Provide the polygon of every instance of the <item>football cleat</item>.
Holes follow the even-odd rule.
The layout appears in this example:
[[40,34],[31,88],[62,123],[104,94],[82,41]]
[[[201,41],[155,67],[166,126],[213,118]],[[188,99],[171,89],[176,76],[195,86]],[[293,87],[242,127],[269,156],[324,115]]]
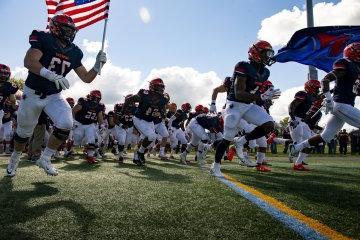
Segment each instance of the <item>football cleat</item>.
[[256,165],[256,167],[257,171],[264,172],[269,172],[272,170],[270,168],[264,165],[260,164]]
[[21,155],[14,154],[16,153],[14,152],[10,158],[8,165],[6,170],[8,178],[9,177],[14,177],[16,174],[17,168],[20,161],[20,159]]
[[210,170],[210,174],[211,174],[216,177],[223,178],[224,176],[221,171],[220,168],[220,164],[218,163],[213,163],[211,166]]
[[240,161],[238,162],[241,164],[248,167],[254,167],[258,165],[256,163],[251,161],[248,156],[244,156],[243,158],[239,158]]
[[98,163],[97,159],[95,158],[97,157],[91,156],[86,156],[86,161],[90,164],[94,164]]
[[43,157],[40,157],[36,162],[36,163],[39,167],[40,168],[44,169],[45,172],[49,175],[53,176],[57,176],[58,174],[58,173],[57,169],[52,166],[50,159],[47,159]]
[[309,171],[311,170],[307,168],[302,164],[294,164],[293,169],[293,170],[298,171]]
[[145,164],[146,159],[145,158],[144,153],[140,153],[138,150],[137,153],[139,162],[140,160],[142,164]]
[[184,165],[187,165],[186,155],[184,151],[183,153],[180,154],[180,163]]

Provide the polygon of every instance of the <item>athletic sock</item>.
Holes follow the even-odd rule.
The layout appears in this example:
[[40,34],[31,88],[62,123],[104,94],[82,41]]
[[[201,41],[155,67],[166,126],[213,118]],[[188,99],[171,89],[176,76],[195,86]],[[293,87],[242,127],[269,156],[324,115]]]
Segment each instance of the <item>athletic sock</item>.
[[42,153],[41,157],[45,157],[45,158],[49,159],[54,155],[56,151],[55,149],[51,149],[47,147],[46,147]]
[[308,154],[301,152],[300,152],[297,159],[295,163],[295,165],[302,164],[302,163],[304,160],[308,155]]
[[257,152],[257,164],[262,164],[265,158],[265,153],[261,152]]

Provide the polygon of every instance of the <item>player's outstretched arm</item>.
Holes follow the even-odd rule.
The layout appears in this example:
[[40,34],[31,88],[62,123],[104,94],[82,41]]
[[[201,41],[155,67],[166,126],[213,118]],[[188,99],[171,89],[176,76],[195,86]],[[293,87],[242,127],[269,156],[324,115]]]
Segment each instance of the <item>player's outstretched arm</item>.
[[87,71],[85,67],[82,65],[75,69],[74,70],[81,80],[86,83],[91,83],[96,77],[107,60],[106,53],[102,51],[100,51],[97,56],[96,59],[96,61],[93,67],[90,71]]

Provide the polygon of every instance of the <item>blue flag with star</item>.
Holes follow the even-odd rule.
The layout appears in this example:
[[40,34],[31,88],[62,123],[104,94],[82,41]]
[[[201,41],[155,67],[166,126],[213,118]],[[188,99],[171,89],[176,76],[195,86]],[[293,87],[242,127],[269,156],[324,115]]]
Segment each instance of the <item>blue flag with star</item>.
[[332,66],[335,61],[343,57],[343,50],[348,44],[360,41],[360,26],[330,26],[326,27],[314,27],[302,29],[294,33],[290,40],[285,47],[281,48],[274,57],[276,62],[283,62],[281,63],[292,61],[307,65],[313,66],[326,72],[330,72],[332,70]]

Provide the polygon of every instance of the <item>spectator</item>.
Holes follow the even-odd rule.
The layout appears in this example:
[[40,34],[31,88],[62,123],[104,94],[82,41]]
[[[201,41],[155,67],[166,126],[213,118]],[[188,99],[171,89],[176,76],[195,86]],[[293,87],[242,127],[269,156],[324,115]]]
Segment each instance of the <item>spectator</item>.
[[352,155],[359,154],[360,154],[360,130],[355,130],[357,131],[353,131],[350,133],[351,145],[351,153]]
[[349,140],[349,136],[347,132],[346,133],[346,129],[343,129],[338,135],[339,149],[340,154],[342,154],[346,155],[347,153],[347,147]]
[[336,141],[335,139],[337,138],[332,139],[330,142],[328,142],[327,146],[328,144],[328,154],[331,155],[335,155],[336,153]]

